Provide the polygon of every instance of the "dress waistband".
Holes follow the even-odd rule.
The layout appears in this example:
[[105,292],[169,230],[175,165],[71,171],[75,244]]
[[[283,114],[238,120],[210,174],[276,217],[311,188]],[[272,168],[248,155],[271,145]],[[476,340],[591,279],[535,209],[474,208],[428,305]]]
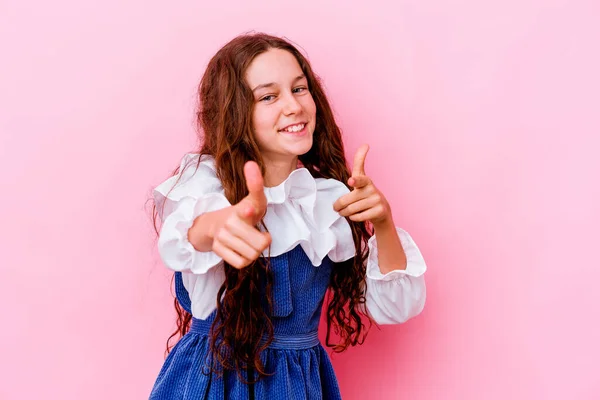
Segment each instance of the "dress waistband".
[[[298,350],[311,348],[320,344],[318,336],[318,331],[312,331],[307,333],[284,334],[276,333],[274,335],[273,340],[269,346],[272,349],[279,349]],[[189,332],[202,335],[208,335],[213,321],[212,317],[211,319],[203,320],[192,318],[192,323]]]

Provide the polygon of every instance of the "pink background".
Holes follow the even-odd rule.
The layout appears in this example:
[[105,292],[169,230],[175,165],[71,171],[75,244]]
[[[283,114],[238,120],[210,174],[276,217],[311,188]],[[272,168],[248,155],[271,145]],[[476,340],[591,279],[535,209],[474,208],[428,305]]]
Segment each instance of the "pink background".
[[366,169],[392,203],[396,222],[412,234],[428,261],[428,303],[422,315],[404,325],[374,329],[364,346],[333,358],[345,399],[599,399],[600,275],[598,258],[600,109],[599,3],[594,0],[424,1],[408,0],[363,6],[342,2],[237,2],[91,1],[57,0],[52,2],[4,0],[0,3],[0,164],[2,175],[0,214],[1,399],[146,399],[161,365],[165,341],[173,326],[170,275],[158,258],[145,204],[152,189],[177,165],[182,154],[195,146],[193,119],[195,87],[210,56],[235,34],[254,29],[285,36],[301,45],[324,81],[346,137],[350,157],[363,141],[372,145]]

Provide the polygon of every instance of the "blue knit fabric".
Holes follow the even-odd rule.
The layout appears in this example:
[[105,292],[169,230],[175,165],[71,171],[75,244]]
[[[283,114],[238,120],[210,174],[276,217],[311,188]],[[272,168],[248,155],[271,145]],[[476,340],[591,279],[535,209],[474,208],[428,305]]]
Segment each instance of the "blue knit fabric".
[[[319,267],[314,267],[299,245],[289,252],[270,259],[274,278],[273,285],[273,309],[274,341],[261,355],[266,371],[273,374],[252,385],[247,385],[240,381],[234,371],[227,371],[220,377],[208,373],[207,361],[210,356],[208,332],[215,315],[214,311],[206,320],[193,319],[191,329],[175,346],[165,361],[150,396],[150,400],[237,399],[250,399],[252,390],[252,398],[273,400],[280,399],[298,400],[315,399],[341,399],[338,384],[328,355],[318,340],[317,333],[324,296],[329,283],[332,263],[327,256]],[[175,289],[178,300],[184,309],[190,310],[190,298],[182,282],[181,273],[176,273]]]

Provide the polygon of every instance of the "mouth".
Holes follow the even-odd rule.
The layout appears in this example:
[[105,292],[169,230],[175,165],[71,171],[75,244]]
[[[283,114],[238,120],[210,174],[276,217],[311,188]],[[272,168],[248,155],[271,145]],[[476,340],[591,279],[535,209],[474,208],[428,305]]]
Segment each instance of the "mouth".
[[301,135],[305,133],[307,124],[307,123],[302,122],[304,123],[299,123],[291,125],[288,126],[278,131],[281,133],[291,134],[296,135]]

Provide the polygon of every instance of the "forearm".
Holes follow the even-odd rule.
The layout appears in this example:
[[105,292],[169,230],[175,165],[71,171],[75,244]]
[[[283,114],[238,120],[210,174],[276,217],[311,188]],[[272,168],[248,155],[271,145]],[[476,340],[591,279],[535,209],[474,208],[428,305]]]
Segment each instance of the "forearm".
[[374,224],[374,228],[377,242],[378,259],[378,263],[381,273],[384,274],[394,270],[406,270],[407,262],[406,256],[396,229],[393,222],[392,218],[389,218],[385,221],[380,223]]

